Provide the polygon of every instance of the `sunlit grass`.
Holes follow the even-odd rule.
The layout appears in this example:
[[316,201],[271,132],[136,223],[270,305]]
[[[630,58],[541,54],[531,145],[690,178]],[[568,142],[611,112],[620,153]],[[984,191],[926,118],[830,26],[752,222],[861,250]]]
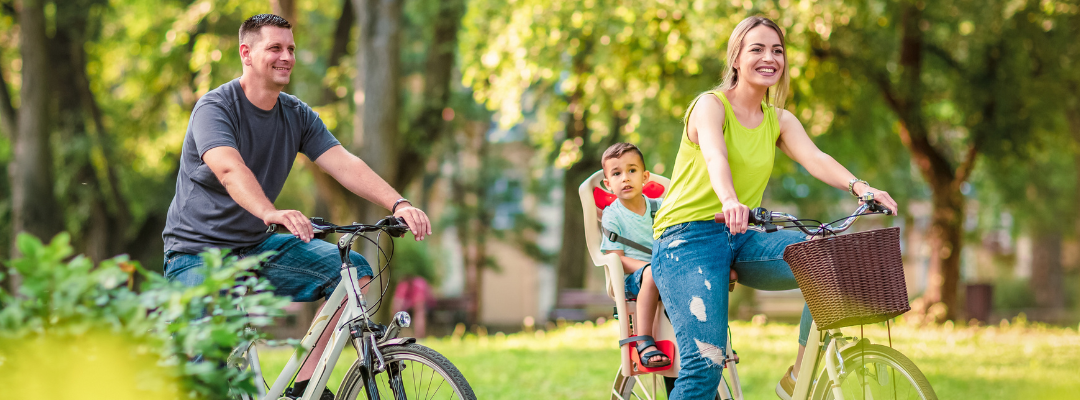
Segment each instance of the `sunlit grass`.
[[[1080,362],[1080,336],[1075,329],[1034,326],[1017,322],[986,327],[959,327],[951,324],[919,327],[900,324],[891,326],[892,346],[911,358],[926,375],[941,399],[973,398],[984,399],[1074,399],[1080,391],[1076,369]],[[617,328],[613,322],[596,325],[587,322],[544,331],[483,335],[468,334],[420,341],[445,355],[463,372],[480,399],[562,399],[607,398],[618,367]],[[757,324],[736,321],[732,323],[734,345],[740,356],[739,370],[746,399],[772,399],[775,383],[795,358],[797,326],[773,323]],[[276,373],[282,369],[290,351],[273,349],[261,353],[268,373]],[[865,326],[865,335],[874,343],[889,344],[889,335],[884,325]],[[331,388],[335,390],[346,367],[356,356],[346,357],[352,348],[348,348],[331,380]],[[845,334],[859,336],[859,327],[845,329]]]

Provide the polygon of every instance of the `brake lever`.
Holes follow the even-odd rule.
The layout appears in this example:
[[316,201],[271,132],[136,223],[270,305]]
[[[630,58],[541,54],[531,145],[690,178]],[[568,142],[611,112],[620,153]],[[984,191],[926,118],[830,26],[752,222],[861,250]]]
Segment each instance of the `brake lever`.
[[409,230],[409,229],[403,218],[392,216],[387,216],[375,224],[375,226],[382,228],[386,233],[394,237],[404,237]]

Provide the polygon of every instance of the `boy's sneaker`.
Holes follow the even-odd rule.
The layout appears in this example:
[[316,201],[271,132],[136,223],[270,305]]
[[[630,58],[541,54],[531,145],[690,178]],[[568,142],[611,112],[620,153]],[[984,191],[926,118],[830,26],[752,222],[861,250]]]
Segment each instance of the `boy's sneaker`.
[[776,393],[782,400],[791,400],[794,390],[796,384],[796,380],[792,378],[793,366],[791,366],[785,373],[780,381],[776,384]]

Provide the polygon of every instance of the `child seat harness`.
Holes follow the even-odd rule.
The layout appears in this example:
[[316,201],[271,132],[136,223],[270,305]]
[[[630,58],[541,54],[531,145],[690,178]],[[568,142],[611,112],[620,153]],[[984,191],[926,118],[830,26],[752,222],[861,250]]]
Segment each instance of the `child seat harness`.
[[[605,239],[625,245],[650,255],[652,254],[651,248],[618,235],[617,233],[610,231],[601,223],[601,230]],[[655,219],[656,213],[660,205],[659,199],[650,198],[646,197],[647,203],[651,218]]]

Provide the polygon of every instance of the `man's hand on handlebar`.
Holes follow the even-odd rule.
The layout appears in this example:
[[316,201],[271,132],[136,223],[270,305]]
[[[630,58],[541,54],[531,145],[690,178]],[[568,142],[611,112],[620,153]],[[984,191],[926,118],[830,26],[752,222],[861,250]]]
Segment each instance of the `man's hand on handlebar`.
[[403,219],[410,230],[414,235],[416,241],[423,240],[426,236],[431,234],[431,224],[426,214],[421,210],[410,204],[399,206],[393,216]]
[[296,237],[307,243],[314,237],[314,231],[310,221],[304,214],[296,210],[276,210],[263,217],[263,222],[268,226],[276,224],[285,228]]

